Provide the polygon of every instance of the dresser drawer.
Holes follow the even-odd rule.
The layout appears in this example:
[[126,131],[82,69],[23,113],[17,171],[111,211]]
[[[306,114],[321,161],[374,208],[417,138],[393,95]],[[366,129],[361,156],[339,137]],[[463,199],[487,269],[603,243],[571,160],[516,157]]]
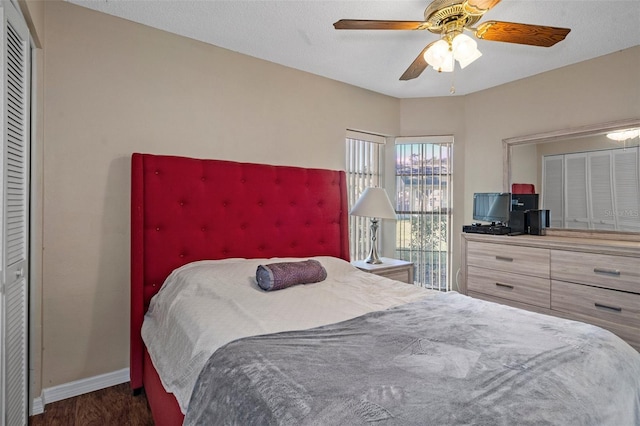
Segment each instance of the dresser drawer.
[[583,315],[639,329],[640,334],[640,295],[577,284],[551,280],[551,307],[555,310]]
[[586,284],[636,293],[640,293],[640,259],[628,257],[599,254],[551,250],[551,279],[560,280]]
[[469,265],[467,285],[468,291],[472,292],[481,293],[527,304],[546,308],[550,308],[550,279],[522,275],[490,269],[481,268]]
[[549,278],[549,264],[550,254],[548,249],[526,247],[470,241],[467,246],[467,265],[493,269],[515,273],[536,276],[544,278]]

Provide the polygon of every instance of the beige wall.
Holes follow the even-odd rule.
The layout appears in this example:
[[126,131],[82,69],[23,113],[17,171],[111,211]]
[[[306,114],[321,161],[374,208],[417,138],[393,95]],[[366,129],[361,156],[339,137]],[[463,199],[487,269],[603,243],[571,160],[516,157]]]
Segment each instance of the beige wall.
[[42,39],[44,32],[44,0],[18,0],[18,4],[30,31],[35,47],[42,48]]
[[[630,71],[638,69],[639,48],[464,97],[398,100],[128,22],[63,2],[47,1],[44,6],[41,66],[43,83],[42,122],[43,227],[41,352],[33,356],[40,387],[31,389],[34,397],[46,388],[128,367],[129,331],[129,156],[134,151],[338,169],[343,169],[345,128],[402,136],[454,134],[454,274],[459,263],[459,228],[470,219],[470,193],[501,188],[502,166],[502,138],[638,116],[638,83]],[[612,65],[622,76],[606,79]]]
[[386,134],[398,134],[399,100],[242,55],[61,2],[45,2],[44,171],[44,229],[42,341],[42,387],[46,388],[127,367],[129,360],[129,164],[132,151],[337,169],[344,169],[344,140],[347,127]]

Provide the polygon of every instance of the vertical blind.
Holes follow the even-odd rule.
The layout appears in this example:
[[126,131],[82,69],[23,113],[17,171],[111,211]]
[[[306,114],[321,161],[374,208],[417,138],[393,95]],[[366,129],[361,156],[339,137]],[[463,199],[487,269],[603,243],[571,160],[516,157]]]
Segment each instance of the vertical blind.
[[[346,171],[348,183],[348,198],[349,210],[353,207],[366,187],[380,187],[382,182],[382,162],[385,139],[380,136],[348,131],[346,139]],[[349,216],[350,255],[352,260],[364,259],[367,255],[370,247],[371,235],[369,218],[354,216]]]
[[416,285],[443,291],[449,291],[451,287],[451,261],[450,246],[452,215],[451,205],[452,195],[452,137],[398,138],[396,142],[396,209],[398,216],[396,227],[396,254],[398,258],[413,262],[415,266],[414,280]]

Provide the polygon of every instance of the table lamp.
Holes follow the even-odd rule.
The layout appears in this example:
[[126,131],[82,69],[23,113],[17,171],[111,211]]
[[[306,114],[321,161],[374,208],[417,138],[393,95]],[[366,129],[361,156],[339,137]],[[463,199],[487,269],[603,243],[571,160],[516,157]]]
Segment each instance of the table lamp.
[[394,209],[385,190],[377,187],[367,187],[349,213],[355,216],[369,217],[371,221],[371,248],[365,262],[371,264],[379,264],[383,263],[380,259],[378,255],[376,242],[379,219],[396,219],[397,217]]

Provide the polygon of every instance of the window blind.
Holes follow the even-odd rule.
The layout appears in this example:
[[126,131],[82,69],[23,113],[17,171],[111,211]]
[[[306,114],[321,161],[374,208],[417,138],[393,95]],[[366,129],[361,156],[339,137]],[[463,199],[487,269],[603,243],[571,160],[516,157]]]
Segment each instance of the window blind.
[[400,138],[396,139],[396,209],[398,216],[396,227],[396,250],[398,258],[413,262],[415,266],[414,280],[416,285],[444,291],[451,290],[451,255],[449,250],[451,234],[452,212],[451,208],[452,192],[452,150],[453,136],[444,137]]
[[[382,163],[385,138],[377,135],[348,131],[346,139],[346,171],[348,183],[348,200],[349,210],[353,207],[366,187],[380,187],[382,182]],[[349,222],[350,254],[352,260],[364,259],[367,255],[370,248],[371,234],[369,218],[349,215]]]

